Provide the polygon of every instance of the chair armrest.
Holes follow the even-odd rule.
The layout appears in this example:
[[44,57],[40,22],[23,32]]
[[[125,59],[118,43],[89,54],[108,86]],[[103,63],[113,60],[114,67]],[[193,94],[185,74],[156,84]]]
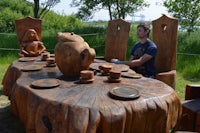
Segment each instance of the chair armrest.
[[165,83],[174,89],[175,89],[175,83],[176,85],[175,80],[176,74],[176,70],[170,70],[172,71],[165,72],[161,72],[156,74],[156,79],[157,79]]

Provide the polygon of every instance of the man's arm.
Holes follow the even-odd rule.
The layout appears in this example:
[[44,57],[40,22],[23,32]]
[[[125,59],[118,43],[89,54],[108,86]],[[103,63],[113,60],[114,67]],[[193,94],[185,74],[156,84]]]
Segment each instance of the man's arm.
[[43,43],[39,41],[38,43],[39,45],[39,50],[38,48],[39,54],[43,53],[46,49],[46,48],[43,44]]
[[144,54],[144,55],[139,58],[140,59],[135,59],[128,61],[121,61],[122,64],[125,64],[131,67],[139,67],[140,66],[151,59],[152,57],[152,56],[148,54]]

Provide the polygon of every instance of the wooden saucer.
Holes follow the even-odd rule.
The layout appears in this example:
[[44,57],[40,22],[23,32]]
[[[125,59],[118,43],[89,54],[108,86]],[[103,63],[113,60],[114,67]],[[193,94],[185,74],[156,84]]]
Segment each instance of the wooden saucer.
[[48,64],[47,62],[46,67],[56,67],[56,63]]
[[89,67],[91,68],[89,69],[96,70],[99,72],[100,71],[99,66],[106,65],[104,64],[108,65],[112,65],[114,67],[111,69],[123,72],[126,72],[130,69],[129,66],[128,66],[124,64],[118,64],[110,63],[106,62],[108,63],[98,62],[100,63],[91,63]]
[[140,74],[136,73],[122,73],[121,77],[122,75],[122,77],[131,78],[138,79],[144,77]]
[[113,78],[108,77],[108,81],[113,83],[117,83],[121,81],[121,78],[115,79],[111,79]]
[[109,76],[109,73],[103,72],[102,70],[101,75],[104,76]]
[[55,54],[50,54],[50,57],[55,57]]
[[79,82],[84,84],[91,83],[95,80],[93,79],[95,78],[86,80],[81,78],[80,79],[79,81],[81,81]]
[[22,69],[20,70],[25,71],[38,71],[42,69],[44,67],[40,65],[29,65],[22,67]]
[[22,57],[18,59],[18,61],[23,62],[35,61],[37,59],[34,57]]
[[47,79],[43,79],[37,80],[32,82],[31,85],[33,88],[42,89],[54,88],[60,85],[60,83],[58,79],[48,78]]

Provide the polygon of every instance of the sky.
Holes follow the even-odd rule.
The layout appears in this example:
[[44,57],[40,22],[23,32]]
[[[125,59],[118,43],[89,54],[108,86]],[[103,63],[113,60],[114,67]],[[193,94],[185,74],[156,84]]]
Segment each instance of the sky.
[[[169,14],[164,6],[162,6],[162,1],[164,0],[146,0],[150,5],[149,7],[145,8],[142,10],[136,13],[135,14],[136,17],[133,17],[129,16],[124,19],[132,21],[138,20],[141,21],[145,20],[146,21],[151,21],[156,19],[162,16],[162,14],[170,15]],[[72,0],[61,0],[61,2],[54,7],[53,10],[58,13],[62,14],[69,15],[73,13],[75,14],[77,12],[77,8],[73,7],[70,7],[70,2],[71,4]],[[107,10],[102,10],[94,14],[96,15],[90,20],[104,20],[108,21],[109,19],[109,15]],[[144,16],[143,18],[140,16]]]

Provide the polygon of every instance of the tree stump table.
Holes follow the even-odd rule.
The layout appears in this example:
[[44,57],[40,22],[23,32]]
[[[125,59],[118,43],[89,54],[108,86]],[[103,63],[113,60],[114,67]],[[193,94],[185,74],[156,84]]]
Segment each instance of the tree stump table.
[[[168,133],[171,129],[175,127],[181,115],[181,102],[174,90],[170,87],[162,82],[157,80],[143,77],[138,79],[128,78],[121,78],[121,82],[117,83],[109,83],[107,76],[102,76],[99,72],[94,76],[95,80],[91,83],[87,84],[79,84],[79,78],[67,78],[62,76],[62,74],[57,67],[46,67],[46,62],[42,61],[38,59],[24,62],[16,60],[12,63],[5,74],[2,82],[3,86],[3,93],[8,96],[11,101],[11,112],[18,117],[24,123],[27,133],[33,132],[42,133],[54,132],[55,133],[134,133]],[[109,94],[110,90],[117,87],[126,88],[132,88],[138,91],[140,95],[137,99],[114,99]],[[37,80],[54,79],[59,82],[49,82],[56,86],[50,88],[36,88],[33,86]],[[28,65],[38,65],[43,67],[41,69],[31,71],[23,71],[24,66]],[[39,85],[46,85],[43,83],[39,82]]]

